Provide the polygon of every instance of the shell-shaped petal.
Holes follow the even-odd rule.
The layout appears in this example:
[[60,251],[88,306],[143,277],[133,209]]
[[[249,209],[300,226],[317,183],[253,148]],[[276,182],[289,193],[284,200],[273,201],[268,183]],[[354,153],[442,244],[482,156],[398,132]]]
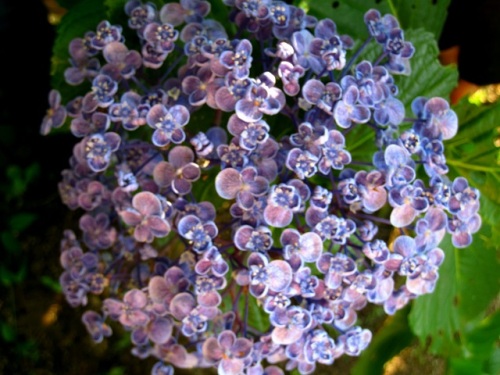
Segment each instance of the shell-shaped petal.
[[215,362],[219,360],[223,357],[224,353],[223,349],[221,347],[218,342],[218,340],[214,337],[210,337],[203,343],[202,350],[203,357],[211,361]]
[[131,209],[127,209],[129,210],[120,211],[120,216],[125,223],[130,226],[136,226],[140,224],[142,220],[142,215],[141,215],[136,211]]
[[163,344],[167,342],[171,337],[173,328],[173,324],[170,318],[156,318],[151,324],[149,328],[150,329],[149,336],[152,341],[157,344]]
[[406,258],[412,256],[415,252],[416,248],[414,239],[411,237],[403,235],[404,236],[401,236],[397,237],[393,244],[393,252],[401,255]]
[[174,317],[180,321],[186,317],[196,306],[196,302],[194,298],[191,294],[185,292],[176,295],[170,303],[170,312]]
[[153,173],[153,177],[156,184],[161,187],[169,186],[175,177],[176,173],[176,169],[172,164],[164,161],[160,161],[155,167]]
[[136,308],[140,308],[138,309],[145,307],[147,303],[147,297],[145,293],[137,289],[133,289],[129,291],[124,295],[124,302],[131,307]]
[[215,184],[216,190],[219,195],[220,196],[225,199],[235,199],[237,192],[241,189],[242,181],[241,183],[240,173],[236,169],[230,168],[226,168],[219,173],[216,177]]
[[222,298],[220,294],[214,290],[212,290],[208,292],[197,296],[197,301],[201,306],[206,307],[214,307],[218,306],[222,302]]
[[228,359],[224,359],[219,363],[218,370],[218,374],[223,375],[236,375],[241,374],[245,366],[244,367],[244,362],[238,359],[234,359],[226,358]]
[[289,345],[297,341],[302,337],[303,331],[302,329],[294,326],[289,327],[275,327],[272,333],[272,338],[274,343],[281,345]]
[[276,292],[281,292],[288,288],[292,280],[293,275],[291,266],[288,262],[281,260],[275,260],[271,262],[267,265],[268,278],[267,282],[270,289]]
[[144,191],[137,194],[133,197],[132,202],[133,207],[137,209],[142,215],[147,216],[154,215],[161,216],[163,212],[161,203],[159,199],[156,195],[148,191]]
[[293,216],[293,212],[289,209],[279,206],[267,205],[264,211],[263,215],[265,220],[269,225],[280,228],[288,226],[292,222]]
[[170,291],[165,279],[160,276],[153,276],[150,280],[148,286],[148,290],[150,298],[155,302],[159,303],[163,301]]
[[405,204],[401,206],[394,207],[392,213],[391,211],[390,220],[392,225],[398,228],[401,228],[407,226],[412,223],[416,216],[418,212],[409,204]]
[[167,235],[170,231],[170,225],[167,220],[160,218],[162,217],[154,216],[150,216],[144,220],[144,225],[145,225],[151,230],[152,234],[156,237],[163,237]]
[[304,262],[316,262],[320,256],[322,252],[323,248],[323,242],[321,238],[317,233],[313,232],[307,232],[302,235],[300,239],[300,245],[298,253]]

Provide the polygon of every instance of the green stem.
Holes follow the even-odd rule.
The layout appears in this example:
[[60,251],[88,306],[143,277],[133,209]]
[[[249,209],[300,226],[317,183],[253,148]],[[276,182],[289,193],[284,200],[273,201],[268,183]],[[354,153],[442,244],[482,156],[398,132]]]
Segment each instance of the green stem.
[[396,18],[399,21],[398,13],[394,4],[392,0],[389,0],[387,1],[391,12]]
[[351,150],[355,150],[356,149],[360,146],[364,144],[366,142],[371,139],[373,139],[373,135],[374,134],[370,133],[360,139],[359,140],[359,141],[352,143],[354,144],[349,145],[349,149]]
[[490,172],[492,173],[496,172],[500,172],[500,168],[495,168],[477,165],[469,164],[470,163],[465,163],[455,160],[447,160],[447,163],[454,166],[476,171]]

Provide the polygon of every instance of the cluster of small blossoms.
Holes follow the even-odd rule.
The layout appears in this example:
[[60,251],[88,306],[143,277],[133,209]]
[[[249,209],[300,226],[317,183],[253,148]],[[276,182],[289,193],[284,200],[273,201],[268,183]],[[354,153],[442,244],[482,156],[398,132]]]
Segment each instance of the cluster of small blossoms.
[[[70,209],[82,211],[78,235],[67,229],[61,242],[62,289],[70,306],[92,306],[81,317],[95,343],[112,334],[111,325],[118,324],[130,333],[134,356],[158,358],[151,374],[173,374],[173,368],[215,367],[221,375],[279,374],[297,368],[302,375],[312,373],[318,364],[331,364],[341,355],[358,356],[369,344],[373,334],[358,319],[359,312],[371,302],[391,315],[417,297],[433,291],[445,253],[437,246],[448,232],[457,248],[467,247],[481,224],[478,191],[463,178],[448,180],[443,142],[456,134],[459,120],[445,99],[417,97],[412,104],[413,116],[407,117],[392,75],[409,73],[413,48],[394,17],[371,10],[364,15],[368,39],[348,58],[355,44],[351,37],[339,34],[332,19],[316,19],[299,8],[277,0],[223,0],[239,33],[230,39],[222,23],[208,17],[211,5],[204,0],[183,0],[157,8],[154,4],[131,0],[125,4],[128,26],[137,34],[138,51],[126,47],[122,26],[104,21],[69,45],[70,65],[64,73],[67,84],[88,87],[87,93],[64,103],[57,89],[49,93],[49,109],[40,129],[43,135],[67,123],[73,136],[79,138],[59,186],[60,197]],[[354,160],[347,143],[352,130],[363,126],[373,134],[373,154],[369,160]],[[381,55],[373,62],[358,59],[369,43],[377,44]],[[250,325],[249,309],[260,309],[261,327]],[[219,196],[200,199],[209,183]],[[208,107],[213,119],[196,115]],[[392,243],[387,241],[389,232],[398,234]],[[92,310],[102,300],[100,311]]]

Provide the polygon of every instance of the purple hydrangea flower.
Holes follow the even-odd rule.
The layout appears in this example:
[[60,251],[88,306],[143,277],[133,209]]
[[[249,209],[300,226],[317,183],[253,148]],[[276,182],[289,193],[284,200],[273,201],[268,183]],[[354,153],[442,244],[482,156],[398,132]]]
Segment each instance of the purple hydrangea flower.
[[156,146],[161,147],[165,146],[172,142],[176,144],[182,143],[186,138],[183,128],[189,121],[190,115],[186,107],[182,105],[175,105],[168,109],[162,104],[156,104],[149,111],[146,118],[148,125],[155,130],[152,137],[152,141]]
[[420,187],[412,185],[404,185],[406,186],[396,187],[390,190],[389,195],[389,202],[393,208],[390,217],[391,224],[399,228],[407,226],[412,223],[417,215],[428,210],[429,202],[424,192]]
[[91,46],[98,50],[102,50],[107,44],[114,42],[118,42],[122,41],[122,27],[119,25],[111,25],[109,21],[104,20],[99,23],[96,30],[95,34],[91,40]]
[[480,216],[478,214],[474,214],[466,219],[461,219],[457,216],[453,216],[452,218],[448,219],[448,224],[447,228],[449,233],[451,233],[453,245],[458,248],[463,248],[469,246],[472,242],[472,234],[477,232],[480,229],[482,221]]
[[52,128],[59,128],[64,124],[67,114],[66,108],[63,106],[61,106],[61,96],[58,90],[51,90],[48,97],[49,99],[49,105],[50,107],[47,112],[42,121],[40,132],[43,135],[47,135]]
[[193,250],[199,253],[202,253],[208,250],[212,247],[212,241],[216,236],[218,232],[218,228],[213,221],[208,221],[204,223],[196,216],[190,214],[183,217],[179,222],[177,226],[179,234],[191,242]]
[[200,178],[201,174],[200,168],[198,164],[194,163],[194,154],[190,147],[184,146],[176,146],[171,149],[168,155],[168,162],[162,161],[155,166],[153,173],[153,178],[158,186],[163,187],[170,187],[176,194],[185,195],[191,191],[192,187],[192,183],[196,181]]
[[320,74],[324,69],[324,64],[320,56],[315,54],[311,53],[311,44],[314,38],[310,31],[305,29],[298,31],[294,32],[291,37],[291,43],[296,53],[293,56],[293,63],[302,67],[306,70],[312,70],[316,74]]
[[217,338],[213,337],[209,337],[203,344],[202,351],[204,357],[210,362],[216,364],[218,363],[218,373],[222,375],[237,375],[241,373],[245,367],[245,360],[251,355],[253,346],[251,340],[244,338],[237,338],[233,331],[225,330],[219,334]]
[[301,199],[295,187],[282,183],[281,184],[272,186],[268,198],[267,205],[264,210],[264,218],[267,223],[275,227],[285,227],[291,223],[294,213],[301,207]]
[[320,236],[316,233],[312,232],[301,233],[295,229],[287,228],[282,233],[280,239],[283,249],[285,259],[289,259],[294,254],[298,254],[304,262],[316,262],[320,256],[323,250],[323,243]]
[[103,134],[99,133],[92,134],[84,138],[76,147],[76,151],[79,156],[86,161],[91,170],[95,172],[104,172],[110,164],[113,153],[118,150],[121,142],[121,137],[116,133],[112,132],[108,132]]
[[248,122],[255,122],[261,120],[264,114],[270,115],[274,115],[280,112],[284,106],[285,102],[285,97],[283,93],[280,89],[273,87],[275,78],[271,74],[270,77],[265,77],[271,81],[272,85],[268,85],[267,82],[256,81],[248,91],[245,97],[237,101],[235,105],[235,114],[242,120]]
[[286,166],[295,173],[298,178],[302,180],[306,178],[312,177],[317,171],[318,157],[308,151],[305,151],[298,148],[294,148],[289,151],[286,161]]
[[250,282],[250,293],[257,298],[265,297],[269,291],[276,292],[283,292],[289,287],[292,281],[292,268],[286,261],[280,260],[274,260],[270,262],[266,256],[260,253],[254,252],[248,257],[248,275]]
[[275,310],[271,316],[271,322],[274,326],[272,333],[272,337],[274,342],[281,345],[288,345],[293,343],[300,339],[303,335],[312,325],[312,320],[310,312],[298,306],[290,306],[284,310]]
[[104,337],[109,337],[112,333],[112,329],[108,325],[104,323],[104,320],[102,316],[94,311],[90,310],[84,312],[82,316],[82,321],[84,324],[92,339],[95,343],[99,343],[103,341]]
[[325,85],[324,83],[316,79],[309,79],[304,85],[302,89],[303,97],[307,102],[316,106],[331,116],[333,114],[333,110],[336,103],[340,98],[342,93],[342,90],[338,84],[333,82],[330,82]]
[[223,52],[220,56],[220,61],[226,68],[231,69],[236,79],[241,79],[245,78],[249,76],[252,59],[252,45],[250,41],[246,39],[244,39],[239,42],[234,51],[229,50]]
[[229,270],[229,266],[222,256],[217,247],[214,246],[205,252],[204,251],[202,258],[196,263],[195,268],[195,272],[201,275],[205,275],[211,272],[218,277],[223,277]]
[[292,96],[296,96],[300,91],[300,86],[299,79],[304,75],[305,71],[303,67],[299,65],[294,65],[287,61],[282,61],[278,67],[278,76],[282,79],[283,85],[283,90],[287,95]]
[[112,121],[118,121],[122,122],[123,128],[130,131],[135,130],[139,127],[146,124],[146,116],[149,110],[149,106],[142,103],[142,99],[140,95],[132,91],[128,91],[123,94],[119,103],[112,104],[109,108],[109,116]]
[[310,363],[321,363],[327,365],[331,365],[336,358],[340,357],[343,353],[342,346],[336,345],[333,339],[329,336],[327,332],[322,329],[316,329],[310,333],[307,337],[304,349],[306,360]]
[[349,164],[351,161],[351,156],[349,152],[345,148],[345,139],[343,135],[339,131],[335,130],[330,130],[328,134],[328,138],[321,148],[322,150],[322,156],[318,164],[318,168],[320,172],[326,175],[329,173],[332,168],[338,170],[343,169],[345,165]]
[[328,287],[332,289],[335,289],[341,286],[345,277],[352,275],[356,272],[357,268],[355,262],[349,257],[340,253],[333,255],[330,253],[323,253],[317,261],[316,265],[321,273],[325,274],[325,282]]
[[94,112],[98,108],[108,108],[115,100],[114,96],[118,90],[118,85],[117,81],[108,75],[104,74],[99,74],[93,79],[92,84],[92,90],[83,97],[82,104],[82,111],[86,113]]
[[369,108],[361,104],[358,104],[359,92],[358,88],[355,86],[349,86],[343,93],[342,99],[336,103],[333,113],[334,118],[339,127],[346,128],[351,127],[352,123],[366,123],[370,118],[371,114]]
[[145,310],[148,301],[145,293],[137,289],[131,289],[123,296],[123,301],[111,298],[108,298],[103,301],[103,309],[106,315],[112,319],[117,320],[123,325],[128,328],[132,328],[140,326],[144,326],[149,323],[150,319],[149,314]]
[[457,215],[458,218],[464,221],[478,212],[480,203],[479,199],[480,195],[478,190],[469,186],[468,181],[462,177],[457,177],[453,182],[451,189],[451,196],[448,203],[448,208],[451,213]]
[[116,41],[108,44],[104,47],[103,56],[107,63],[101,68],[101,73],[111,77],[118,82],[122,79],[129,79],[133,77],[142,64],[142,58],[139,52],[132,50],[129,51],[125,44]]
[[243,208],[248,209],[252,207],[254,203],[254,198],[264,195],[269,190],[269,183],[267,179],[261,176],[259,176],[257,170],[253,167],[247,167],[240,171],[233,168],[227,168],[222,170],[217,176],[215,180],[215,185],[218,195],[225,199],[237,199],[237,203]]
[[89,214],[86,214],[81,217],[78,225],[83,232],[83,240],[90,250],[99,249],[105,249],[111,247],[116,240],[117,236],[117,232],[115,228],[110,226],[109,216],[107,214],[100,212],[95,217]]
[[270,249],[273,244],[272,234],[270,229],[265,226],[260,226],[256,228],[249,225],[243,225],[239,227],[234,236],[234,243],[237,248],[241,250],[246,250],[254,252],[264,252]]
[[175,45],[175,41],[178,39],[179,35],[178,31],[174,29],[172,25],[168,23],[151,22],[144,28],[143,35],[145,40],[150,43],[155,49],[161,53],[170,53],[174,49]]
[[351,356],[358,356],[369,344],[371,340],[372,336],[371,331],[362,328],[357,326],[352,328],[347,332],[338,338],[338,342],[343,348],[344,353]]
[[220,277],[213,275],[197,275],[195,283],[195,293],[197,297],[197,301],[200,306],[205,307],[215,307],[219,306],[222,301],[222,298],[218,291],[224,289],[227,283],[225,277]]
[[198,0],[182,0],[178,3],[168,3],[163,6],[160,11],[160,17],[163,22],[169,23],[174,26],[178,26],[184,22],[188,23],[195,22],[200,22],[210,11],[211,5],[208,1]]
[[170,224],[165,218],[165,213],[160,199],[153,193],[144,191],[136,194],[132,200],[132,207],[131,207],[120,212],[120,216],[126,224],[134,227],[134,236],[137,241],[151,243],[155,237],[165,237],[169,233],[171,228]]

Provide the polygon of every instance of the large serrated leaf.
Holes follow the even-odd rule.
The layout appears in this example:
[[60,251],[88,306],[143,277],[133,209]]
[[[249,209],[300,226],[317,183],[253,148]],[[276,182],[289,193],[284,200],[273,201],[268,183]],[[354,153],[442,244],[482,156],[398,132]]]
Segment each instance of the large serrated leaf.
[[424,28],[428,31],[433,33],[435,38],[438,39],[447,16],[447,10],[451,0],[388,0],[391,5],[391,10],[393,10],[403,29],[409,29]]
[[412,102],[417,96],[434,97],[440,97],[448,99],[451,91],[456,85],[458,77],[458,73],[455,67],[449,66],[442,66],[437,59],[439,51],[436,40],[432,33],[420,29],[418,30],[409,30],[405,31],[405,40],[411,42],[415,48],[415,54],[410,60],[411,68],[411,72],[410,76],[400,76],[396,77],[396,82],[399,88],[400,95],[398,97],[405,105],[408,110],[408,104]]
[[465,324],[483,313],[500,290],[500,265],[498,261],[498,246],[491,241],[488,235],[492,229],[489,224],[484,222],[481,230],[474,235],[474,243],[466,249],[455,249],[452,245],[448,235],[440,246],[446,252],[445,260],[439,271],[440,275],[435,291],[429,295],[422,296],[415,300],[410,315],[410,326],[422,342],[430,342],[430,352],[448,355],[459,355],[461,346],[465,344],[464,337]]
[[[500,206],[500,196],[497,190],[500,183],[500,166],[497,161],[500,153],[500,149],[494,147],[494,141],[497,134],[497,128],[500,121],[500,103],[480,107],[466,102],[462,102],[457,106],[453,107],[459,119],[459,130],[457,136],[445,143],[445,154],[449,165],[453,167],[451,177],[462,176],[467,178],[472,186],[478,189],[482,196],[488,197],[488,206],[496,212]],[[496,225],[492,221],[490,225]],[[498,231],[494,231],[494,235],[496,235]]]
[[398,20],[402,29],[415,29],[422,28],[433,34],[434,38],[438,39],[447,16],[447,9],[451,0],[335,0],[327,1],[296,1],[297,5],[303,3],[309,8],[309,14],[313,15],[319,18],[331,18],[337,25],[339,34],[347,34],[356,39],[365,39],[369,36],[363,20],[364,14],[370,9],[376,9],[383,15],[389,13],[393,14]]
[[410,344],[415,338],[409,327],[407,317],[408,319],[409,308],[407,307],[397,312],[394,316],[387,318],[384,324],[379,330],[375,332],[372,341],[366,350],[364,350],[351,371],[352,375],[364,375],[369,374],[373,375],[382,374],[386,362]]
[[429,350],[433,353],[437,353],[447,355],[458,355],[460,352],[460,347],[461,343],[458,335],[460,330],[460,322],[457,304],[458,285],[456,276],[458,271],[455,259],[455,251],[452,246],[448,235],[441,245],[445,253],[445,260],[439,270],[439,279],[433,293],[421,296],[414,301],[412,307],[409,317],[410,326],[421,342],[429,344]]
[[[337,32],[342,35],[346,34],[350,36],[354,39],[364,40],[369,37],[368,31],[364,21],[364,15],[371,8],[379,10],[381,14],[390,13],[390,7],[388,1],[364,0],[341,0],[337,1],[329,0],[327,1],[308,1],[304,3],[309,9],[307,13],[314,16],[319,19],[328,18],[332,19],[337,25]],[[302,2],[298,1],[299,5]]]
[[[499,174],[494,171],[498,167],[495,162],[495,150],[493,144],[493,134],[500,118],[500,107],[496,105],[478,107],[463,101],[454,108],[459,119],[459,131],[456,137],[445,143],[446,155],[450,169],[448,177],[452,180],[458,176],[466,177],[470,185],[480,190],[480,213],[482,220],[482,228],[474,235],[473,243],[466,249],[454,249],[448,237],[441,246],[446,253],[446,259],[440,271],[440,278],[433,294],[419,298],[414,302],[410,318],[412,328],[422,341],[430,340],[430,349],[435,353],[460,355],[467,344],[466,332],[471,322],[485,314],[487,308],[500,291],[499,235],[500,221],[500,199],[498,195]],[[480,146],[485,147],[481,158],[468,158],[467,150],[478,153],[475,149]],[[454,363],[454,371],[461,371],[463,363],[457,359]],[[486,141],[491,136],[491,143]]]
[[452,146],[468,143],[486,134],[491,135],[492,142],[490,146],[493,150],[493,136],[496,135],[496,129],[500,122],[500,102],[486,105],[477,106],[466,101],[462,101],[457,105],[453,107],[458,117],[460,126],[458,134],[452,139],[447,142]]
[[467,345],[468,351],[476,358],[484,360],[488,360],[493,354],[495,344],[500,336],[500,311],[497,310],[495,313],[480,322],[472,329],[466,333]]

